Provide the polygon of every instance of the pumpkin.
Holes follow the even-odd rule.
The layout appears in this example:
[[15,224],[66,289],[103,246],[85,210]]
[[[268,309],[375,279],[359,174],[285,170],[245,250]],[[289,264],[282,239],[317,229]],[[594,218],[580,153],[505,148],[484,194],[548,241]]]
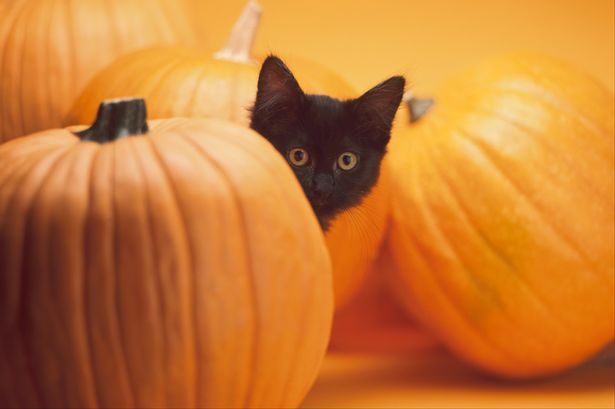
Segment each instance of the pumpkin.
[[196,45],[197,39],[191,28],[186,1],[156,0],[100,0],[78,1],[51,0],[47,1],[29,0],[14,0],[3,3],[4,10],[0,13],[0,77],[0,143],[33,132],[61,125],[74,99],[93,74],[120,55],[150,45],[161,43],[181,43]]
[[593,79],[566,64],[536,55],[512,54],[490,60],[472,68],[444,86],[435,97],[435,105],[421,122],[398,129],[389,151],[388,163],[392,176],[392,222],[389,240],[394,266],[392,287],[401,303],[458,355],[487,373],[519,378],[550,374],[583,362],[614,338],[615,313],[614,238],[614,95]]
[[[261,16],[261,6],[254,0],[250,0],[237,21],[225,46],[213,55],[182,46],[160,46],[134,52],[118,59],[106,67],[89,82],[74,103],[64,122],[68,125],[88,123],[95,117],[98,101],[128,95],[137,95],[147,98],[151,118],[186,117],[210,117],[224,119],[244,125],[249,125],[249,110],[255,98],[260,65],[252,55],[252,47]],[[352,89],[339,77],[313,63],[285,57],[296,72],[298,79],[306,91],[319,94],[333,94],[345,97],[353,94]]]
[[146,123],[143,100],[105,102],[93,127],[49,130],[0,145],[0,307],[0,407],[296,407],[316,377],[328,341],[333,307],[330,263],[320,228],[290,169],[270,144],[252,131],[221,121],[197,119],[170,119]]
[[395,299],[389,286],[391,263],[390,255],[385,251],[380,251],[360,282],[359,288],[354,291],[350,299],[335,311],[330,346],[331,352],[388,355],[396,355],[423,352],[435,349],[439,344],[438,340],[404,310]]
[[[120,58],[96,75],[76,100],[72,109],[65,121],[65,125],[88,123],[95,115],[98,101],[128,95],[138,95],[147,98],[151,118],[181,117],[211,117],[225,119],[244,125],[249,125],[249,111],[255,97],[260,65],[253,57],[251,49],[261,16],[261,6],[254,0],[248,2],[237,22],[225,47],[212,56],[183,47],[156,47],[135,52]],[[336,304],[340,305],[346,302],[360,284],[383,236],[387,207],[385,174],[381,182],[360,207],[347,212],[336,221],[327,235],[327,243],[330,249],[335,279]],[[343,79],[314,63],[291,57],[286,59],[305,92],[317,94],[327,94],[342,98],[353,97],[354,91]]]

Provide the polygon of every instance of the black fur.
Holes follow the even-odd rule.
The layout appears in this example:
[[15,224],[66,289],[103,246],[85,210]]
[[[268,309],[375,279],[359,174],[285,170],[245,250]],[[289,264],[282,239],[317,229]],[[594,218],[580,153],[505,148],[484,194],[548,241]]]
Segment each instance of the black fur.
[[[251,127],[269,140],[287,160],[290,149],[301,147],[308,152],[311,159],[307,166],[297,167],[291,165],[323,229],[327,229],[333,219],[339,212],[359,204],[370,191],[378,180],[381,162],[385,154],[394,117],[402,98],[405,84],[405,78],[397,75],[383,82],[356,99],[342,101],[328,96],[305,94],[291,72],[281,60],[274,56],[270,56],[264,61],[259,75],[257,96],[252,112]],[[352,170],[344,171],[337,166],[338,157],[345,152],[351,152],[359,156],[359,162]]]

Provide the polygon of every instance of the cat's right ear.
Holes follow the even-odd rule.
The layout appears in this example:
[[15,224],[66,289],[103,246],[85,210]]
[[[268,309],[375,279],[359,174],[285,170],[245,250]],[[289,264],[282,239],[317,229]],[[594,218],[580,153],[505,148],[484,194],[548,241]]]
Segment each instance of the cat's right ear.
[[263,63],[259,75],[257,93],[255,103],[252,109],[252,122],[256,119],[261,121],[276,120],[294,120],[301,110],[301,107],[305,100],[305,96],[294,76],[281,59],[275,56],[271,55]]

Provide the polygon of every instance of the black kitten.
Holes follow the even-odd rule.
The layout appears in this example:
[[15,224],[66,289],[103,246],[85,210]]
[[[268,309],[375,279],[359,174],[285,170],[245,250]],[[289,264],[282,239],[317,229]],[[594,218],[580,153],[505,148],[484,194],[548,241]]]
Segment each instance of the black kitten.
[[393,120],[403,95],[405,83],[404,77],[398,76],[390,78],[368,91],[357,99],[342,101],[327,96],[305,94],[288,68],[278,57],[270,56],[264,61],[259,75],[257,96],[252,112],[251,127],[269,140],[291,165],[323,229],[327,229],[331,221],[339,212],[359,204],[377,182],[380,170],[380,165],[388,144]]

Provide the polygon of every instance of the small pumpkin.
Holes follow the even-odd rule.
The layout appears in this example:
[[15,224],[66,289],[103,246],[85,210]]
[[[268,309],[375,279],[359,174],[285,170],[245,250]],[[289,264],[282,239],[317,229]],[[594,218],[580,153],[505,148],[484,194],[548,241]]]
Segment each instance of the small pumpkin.
[[[250,0],[237,21],[225,46],[213,55],[186,47],[177,46],[155,47],[135,52],[120,58],[105,68],[88,83],[74,103],[64,122],[67,125],[87,123],[92,120],[96,112],[98,101],[128,95],[137,95],[147,98],[151,118],[186,117],[207,117],[224,119],[247,126],[249,122],[249,110],[254,101],[260,65],[253,57],[251,50],[260,21],[261,7],[256,0]],[[344,97],[354,94],[351,87],[341,78],[313,63],[289,58],[307,92],[321,94],[333,94]]]
[[254,132],[222,121],[181,119],[146,122],[143,100],[126,100],[104,103],[92,128],[53,129],[0,145],[0,304],[0,407],[295,407],[300,403],[316,376],[328,341],[333,307],[330,264],[320,227],[290,169],[274,149]]
[[615,315],[614,228],[614,95],[589,76],[565,64],[537,55],[514,54],[490,60],[470,69],[444,86],[436,95],[434,108],[419,123],[398,129],[389,151],[388,162],[392,176],[392,220],[389,244],[395,267],[392,288],[403,305],[459,356],[488,372],[510,377],[530,377],[548,374],[582,363],[614,338]]
[[37,131],[60,126],[74,99],[94,73],[119,56],[134,50],[158,43],[182,43],[197,46],[197,37],[189,23],[188,1],[150,0],[100,0],[78,1],[51,0],[47,1],[31,0],[13,0],[5,3],[6,10],[0,13],[0,76],[0,143],[21,136]]

